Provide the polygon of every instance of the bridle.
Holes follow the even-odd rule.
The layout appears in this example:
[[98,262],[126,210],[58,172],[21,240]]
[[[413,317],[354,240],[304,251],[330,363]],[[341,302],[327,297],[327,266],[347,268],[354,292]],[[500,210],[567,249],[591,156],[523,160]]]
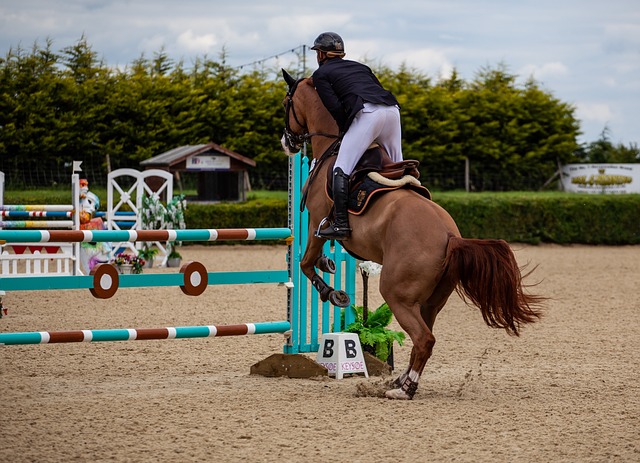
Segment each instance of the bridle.
[[[304,143],[310,139],[306,125],[301,123],[297,115],[293,102],[293,96],[298,86],[302,79],[298,79],[294,84],[290,86],[286,94],[285,111],[285,123],[284,136],[287,143],[290,147],[299,149],[302,145]],[[290,124],[290,118],[291,114],[297,124],[304,129],[304,134],[299,134],[292,131]]]
[[[298,149],[306,142],[310,141],[315,136],[322,136],[338,140],[342,138],[341,135],[329,134],[331,133],[317,132],[309,133],[307,126],[300,121],[294,107],[293,98],[295,92],[298,86],[305,78],[302,78],[295,81],[289,88],[286,95],[285,110],[285,123],[284,136],[288,145],[293,148]],[[303,128],[304,132],[300,134],[295,133],[291,128],[290,121],[290,116],[293,116],[293,118],[298,125]]]

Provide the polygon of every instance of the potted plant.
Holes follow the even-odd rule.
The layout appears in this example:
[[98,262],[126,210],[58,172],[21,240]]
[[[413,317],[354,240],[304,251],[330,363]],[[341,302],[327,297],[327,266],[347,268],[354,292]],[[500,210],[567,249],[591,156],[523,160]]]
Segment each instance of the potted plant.
[[142,273],[146,261],[142,257],[131,255],[133,254],[120,253],[114,258],[112,262],[117,268],[120,274],[138,274]]
[[181,263],[182,256],[177,250],[177,246],[175,242],[172,242],[167,246],[170,251],[167,257],[167,267],[180,267]]
[[152,268],[155,257],[159,252],[158,248],[149,245],[145,243],[144,247],[138,251],[137,256],[145,260],[145,266],[148,268]]
[[393,368],[393,344],[396,340],[400,346],[402,345],[406,335],[402,332],[392,330],[387,327],[394,317],[387,303],[385,302],[375,310],[368,313],[365,320],[365,307],[352,305],[351,309],[355,311],[355,321],[344,328],[344,316],[342,323],[343,331],[358,334],[363,350],[368,352],[387,363]]
[[[166,209],[165,222],[167,229],[185,229],[186,226],[185,221],[184,212],[186,208],[186,201],[184,195],[179,195],[173,197],[167,204]],[[168,252],[167,261],[167,267],[180,267],[182,257],[177,249],[181,244],[181,242],[174,242],[176,241],[168,243],[167,248]]]

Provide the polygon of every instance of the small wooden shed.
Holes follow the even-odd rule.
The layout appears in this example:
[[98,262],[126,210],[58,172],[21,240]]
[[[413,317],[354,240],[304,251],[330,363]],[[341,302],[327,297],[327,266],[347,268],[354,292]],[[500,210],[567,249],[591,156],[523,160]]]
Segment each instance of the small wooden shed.
[[250,190],[248,167],[255,167],[256,163],[251,159],[223,147],[215,143],[196,145],[187,145],[178,147],[141,162],[140,164],[143,169],[159,169],[171,172],[178,184],[178,189],[182,191],[182,185],[189,179],[184,177],[197,177],[197,197],[189,197],[190,201],[214,202],[219,201],[246,201],[246,192]]

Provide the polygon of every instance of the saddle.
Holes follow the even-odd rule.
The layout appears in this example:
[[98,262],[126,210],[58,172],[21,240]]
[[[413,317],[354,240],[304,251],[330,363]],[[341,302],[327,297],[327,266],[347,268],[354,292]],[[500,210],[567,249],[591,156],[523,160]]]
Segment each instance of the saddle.
[[[374,198],[384,193],[402,188],[408,188],[431,200],[431,195],[428,189],[421,185],[419,179],[418,160],[404,160],[400,162],[393,162],[384,149],[378,143],[373,143],[362,156],[350,177],[349,212],[354,215],[362,215]],[[337,158],[333,156],[328,160],[329,164],[327,171],[326,188],[328,196],[332,199],[333,167]]]

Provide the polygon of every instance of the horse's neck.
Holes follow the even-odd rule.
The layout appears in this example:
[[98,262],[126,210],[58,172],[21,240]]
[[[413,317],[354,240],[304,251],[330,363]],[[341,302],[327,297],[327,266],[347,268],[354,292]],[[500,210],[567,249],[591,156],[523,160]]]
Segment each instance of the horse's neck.
[[313,154],[313,158],[317,160],[321,158],[324,153],[328,150],[335,141],[335,139],[330,138],[322,136],[315,136],[311,143]]
[[319,159],[331,146],[335,142],[335,138],[325,135],[338,135],[338,129],[335,121],[320,99],[315,89],[311,86],[305,102],[305,106],[309,110],[306,116],[309,133],[317,135],[311,137],[311,142],[314,158]]

